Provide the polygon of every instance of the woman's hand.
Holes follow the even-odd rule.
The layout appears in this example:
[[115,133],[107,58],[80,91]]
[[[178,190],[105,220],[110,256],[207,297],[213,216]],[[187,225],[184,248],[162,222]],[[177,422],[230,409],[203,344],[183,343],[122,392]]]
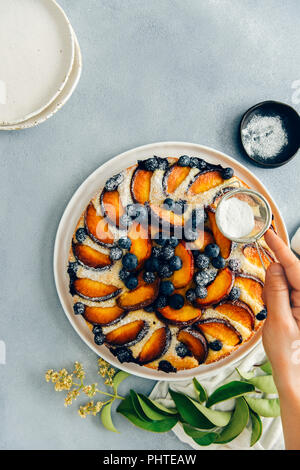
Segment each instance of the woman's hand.
[[267,271],[263,295],[268,311],[268,316],[263,328],[263,342],[266,353],[272,365],[274,378],[280,397],[282,419],[286,443],[286,447],[290,449],[300,449],[300,263],[297,258],[285,244],[273,231],[269,229],[264,238],[279,262],[271,264]]

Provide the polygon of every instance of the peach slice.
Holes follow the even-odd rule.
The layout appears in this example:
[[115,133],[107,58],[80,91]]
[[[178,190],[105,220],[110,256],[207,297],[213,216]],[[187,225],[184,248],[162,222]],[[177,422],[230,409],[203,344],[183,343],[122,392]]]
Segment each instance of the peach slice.
[[119,193],[117,190],[111,191],[107,191],[104,189],[101,194],[100,201],[103,213],[111,223],[115,225],[116,227],[120,227],[120,218],[124,213],[124,209],[121,202]]
[[216,208],[219,203],[220,199],[222,198],[224,194],[233,190],[236,189],[234,186],[223,187],[220,191],[216,192],[218,193],[214,196],[212,204],[210,206],[211,210],[214,212]]
[[133,290],[123,293],[117,300],[118,306],[124,309],[129,311],[134,310],[141,309],[151,304],[156,298],[158,294],[159,286],[159,279],[157,279],[151,284],[147,284],[143,282],[139,282],[138,286]]
[[248,306],[248,304],[253,311],[255,315],[264,308],[264,302],[262,297],[263,287],[263,282],[253,276],[248,275],[244,274],[240,274],[235,277],[234,285],[241,289],[241,293],[240,300],[244,301]]
[[166,209],[155,204],[149,204],[148,206],[150,213],[151,221],[151,225],[155,226],[156,225],[161,224],[162,227],[168,230],[173,227],[183,227],[185,220],[183,215],[180,215]]
[[252,311],[247,304],[241,301],[225,301],[214,308],[216,311],[224,315],[230,319],[239,323],[249,330],[253,330],[254,328],[255,319],[254,315]]
[[198,320],[201,317],[202,311],[200,308],[193,307],[192,305],[186,303],[180,310],[174,309],[169,306],[163,308],[158,310],[161,316],[170,323],[180,325],[182,326],[191,324]]
[[[262,266],[258,252],[255,246],[256,245],[248,244],[250,245],[245,245],[243,248],[243,253],[244,255],[250,263],[254,264],[255,266],[262,267]],[[261,247],[260,246],[260,250],[264,265],[265,265],[266,269],[271,263],[266,255],[266,251],[271,260],[273,258],[270,252]]]
[[204,335],[208,335],[214,338],[219,340],[223,343],[229,346],[236,346],[242,342],[242,337],[238,331],[227,320],[212,318],[204,319],[199,321],[196,326]]
[[85,226],[88,233],[90,237],[93,241],[97,243],[105,246],[112,247],[114,243],[114,238],[109,228],[109,224],[105,218],[97,215],[94,205],[90,203],[85,213]]
[[83,315],[85,319],[89,322],[93,324],[100,325],[111,325],[116,323],[122,319],[125,314],[124,310],[116,305],[110,307],[103,307],[85,306],[85,311]]
[[199,194],[207,191],[222,184],[224,181],[219,170],[208,170],[197,174],[189,186],[187,193],[193,195]]
[[176,289],[183,287],[190,283],[193,277],[194,273],[194,259],[191,251],[187,247],[185,242],[181,241],[175,249],[175,256],[180,257],[182,262],[182,266],[179,270],[174,272],[170,279]]
[[234,273],[227,267],[221,270],[220,270],[215,279],[207,288],[207,297],[202,299],[198,298],[196,300],[196,304],[200,307],[204,307],[215,304],[219,303],[222,299],[228,295],[233,285],[234,279]]
[[144,345],[138,357],[138,362],[141,364],[145,364],[153,361],[159,358],[164,354],[165,354],[170,344],[171,340],[171,335],[170,331],[167,327],[163,327],[156,330]]
[[186,345],[200,364],[206,361],[208,353],[208,347],[206,339],[200,332],[195,330],[191,328],[185,328],[187,329],[180,330],[177,336],[178,340]]
[[148,330],[148,325],[145,321],[141,320],[138,320],[131,322],[121,326],[113,330],[106,335],[105,341],[112,345],[121,346],[125,345],[127,346],[131,346],[142,340]]
[[227,259],[230,255],[232,247],[232,241],[226,238],[220,231],[216,223],[215,217],[215,213],[208,211],[208,215],[210,224],[215,240],[218,245],[220,249],[220,253],[223,258]]
[[143,204],[149,200],[151,185],[151,180],[153,172],[141,169],[137,167],[132,176],[131,183],[131,193],[133,201],[137,203]]
[[188,248],[192,250],[197,250],[203,252],[208,244],[214,243],[214,238],[211,232],[207,230],[198,230],[198,238],[193,242],[189,242],[188,244]]
[[87,245],[79,244],[73,244],[73,251],[74,255],[80,264],[87,266],[91,268],[99,270],[108,269],[112,264],[109,255],[105,254],[94,249]]
[[162,184],[165,194],[171,194],[175,192],[175,191],[180,185],[188,175],[190,171],[190,167],[182,167],[176,164],[175,164],[170,167],[170,168],[166,170],[163,179]]
[[137,223],[133,223],[130,228],[128,232],[128,236],[132,242],[130,250],[130,253],[136,255],[138,260],[138,264],[137,269],[139,270],[143,265],[146,260],[151,256],[152,244],[150,239],[149,239],[147,230],[141,224]]
[[122,291],[114,285],[109,285],[96,281],[92,280],[88,278],[77,278],[72,284],[72,288],[76,294],[85,299],[93,301],[102,301],[107,300],[116,296]]

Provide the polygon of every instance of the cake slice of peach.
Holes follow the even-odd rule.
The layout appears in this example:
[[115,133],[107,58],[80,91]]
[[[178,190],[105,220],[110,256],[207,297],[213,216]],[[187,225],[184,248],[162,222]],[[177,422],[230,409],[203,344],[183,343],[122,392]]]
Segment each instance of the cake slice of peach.
[[151,362],[159,358],[164,354],[165,354],[170,344],[171,340],[171,335],[170,331],[167,327],[163,327],[156,330],[147,341],[144,345],[137,359],[140,364],[146,364]]
[[187,191],[188,194],[194,195],[202,193],[207,191],[222,184],[224,181],[219,170],[208,170],[197,174],[191,182]]
[[88,245],[78,244],[73,244],[73,252],[75,257],[79,263],[85,266],[90,267],[94,269],[101,270],[109,268],[112,264],[109,255],[106,254],[94,249]]
[[164,320],[170,323],[175,324],[181,326],[190,325],[196,321],[200,318],[202,314],[202,310],[191,305],[187,303],[180,309],[174,309],[169,305],[161,309],[158,309],[159,314],[163,317]]
[[225,301],[213,308],[218,312],[224,315],[230,319],[239,323],[246,328],[250,330],[254,330],[255,317],[252,311],[248,305],[241,301],[238,300],[234,301]]
[[162,183],[163,189],[166,195],[174,193],[175,191],[180,185],[188,175],[190,172],[190,167],[182,167],[176,164],[174,164],[166,170],[163,179]]
[[236,329],[229,321],[217,318],[208,318],[199,321],[195,326],[205,335],[207,335],[222,342],[224,344],[235,347],[242,342],[242,337]]
[[186,345],[200,364],[206,361],[208,353],[208,347],[206,339],[200,332],[195,330],[191,328],[187,328],[179,331],[177,338],[178,340]]
[[[254,264],[255,266],[262,267],[262,265],[257,249],[255,245],[249,244],[244,246],[242,251],[244,255],[250,263]],[[267,270],[268,267],[271,263],[268,258],[267,255],[271,258],[269,259],[273,259],[273,258],[270,252],[261,247],[260,248],[260,253],[262,257],[263,262]]]
[[168,210],[161,206],[156,204],[149,204],[148,206],[149,214],[150,212],[151,225],[155,226],[156,225],[160,225],[167,230],[171,228],[183,227],[185,220],[183,215],[174,213],[173,211]]
[[157,279],[151,284],[147,284],[141,281],[136,288],[130,291],[126,292],[122,294],[118,297],[117,302],[118,306],[124,309],[129,311],[134,310],[141,309],[151,304],[156,298],[158,294],[159,286],[159,279]]
[[151,180],[153,172],[141,169],[142,168],[137,167],[132,176],[131,183],[131,195],[134,202],[142,204],[150,200],[149,199],[151,187]]
[[109,225],[107,221],[104,217],[97,215],[96,209],[92,203],[90,203],[87,208],[85,214],[85,219],[84,217],[85,225],[86,229],[91,239],[95,242],[105,246],[112,247],[114,243],[114,238],[109,228]]
[[194,259],[191,251],[187,248],[187,244],[182,240],[175,249],[175,256],[177,256],[181,259],[182,263],[182,268],[174,272],[170,279],[176,289],[183,287],[189,284],[193,278],[194,272]]
[[135,255],[138,259],[138,263],[137,270],[141,269],[145,261],[151,256],[152,244],[149,238],[147,229],[139,223],[133,223],[130,228],[127,235],[130,239],[132,243],[130,249],[130,253]]
[[117,328],[106,334],[105,341],[110,344],[116,346],[131,346],[142,340],[149,328],[147,323],[143,320],[135,320],[135,321],[128,323]]
[[196,298],[196,304],[200,307],[206,307],[218,303],[224,298],[228,295],[233,285],[234,279],[234,273],[227,267],[219,271],[215,279],[211,284],[207,286],[207,295],[204,299]]
[[232,247],[232,241],[225,237],[220,231],[216,223],[215,217],[215,213],[214,213],[209,210],[208,213],[209,220],[212,232],[216,242],[220,249],[220,253],[223,258],[227,259],[230,255]]
[[117,190],[112,191],[108,191],[104,189],[101,194],[100,199],[103,214],[104,214],[108,221],[114,225],[119,228],[120,226],[120,218],[125,212],[121,202],[120,196]]
[[255,315],[265,308],[264,303],[262,296],[263,288],[263,283],[257,278],[253,276],[246,274],[240,274],[235,277],[234,285],[240,288],[241,292],[240,299],[248,305],[252,310]]
[[114,285],[109,285],[87,278],[77,278],[72,284],[72,288],[76,294],[85,299],[93,301],[102,301],[107,300],[116,296],[122,291]]
[[120,319],[124,317],[125,313],[123,309],[115,305],[111,307],[101,307],[89,306],[85,305],[85,310],[83,315],[86,320],[92,324],[104,326],[111,325],[117,323]]

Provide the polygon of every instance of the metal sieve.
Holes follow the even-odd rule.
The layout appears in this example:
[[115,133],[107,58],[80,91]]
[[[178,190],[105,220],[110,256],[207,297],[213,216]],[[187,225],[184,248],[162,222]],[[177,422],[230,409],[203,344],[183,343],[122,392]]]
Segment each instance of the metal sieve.
[[[254,243],[256,247],[262,265],[265,271],[266,271],[261,252],[262,248],[259,246],[258,241],[270,227],[272,220],[272,210],[266,198],[256,191],[251,189],[247,189],[241,186],[240,188],[231,190],[223,195],[220,200],[216,210],[216,223],[219,229],[224,236],[234,242],[239,243]],[[236,198],[247,203],[250,207],[254,216],[254,229],[248,234],[241,238],[236,238],[225,232],[222,226],[220,218],[220,209],[223,203],[232,198]],[[272,261],[265,250],[264,254],[271,263]]]

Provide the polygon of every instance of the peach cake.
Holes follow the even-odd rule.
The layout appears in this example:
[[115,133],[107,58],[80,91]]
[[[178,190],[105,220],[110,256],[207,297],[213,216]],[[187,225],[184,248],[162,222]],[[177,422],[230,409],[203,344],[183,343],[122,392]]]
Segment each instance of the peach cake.
[[[251,338],[262,325],[267,313],[261,296],[265,274],[255,247],[251,244],[237,245],[222,235],[215,222],[215,211],[221,196],[236,187],[245,184],[235,175],[233,169],[209,163],[200,158],[184,155],[179,158],[150,157],[111,177],[92,199],[77,223],[70,248],[68,271],[70,279],[70,291],[74,301],[74,314],[81,314],[94,334],[94,340],[97,345],[105,344],[120,362],[133,362],[143,366],[168,372],[194,368],[202,364],[209,364],[226,357]],[[263,237],[260,241],[265,265],[270,264],[265,252],[273,259]]]

